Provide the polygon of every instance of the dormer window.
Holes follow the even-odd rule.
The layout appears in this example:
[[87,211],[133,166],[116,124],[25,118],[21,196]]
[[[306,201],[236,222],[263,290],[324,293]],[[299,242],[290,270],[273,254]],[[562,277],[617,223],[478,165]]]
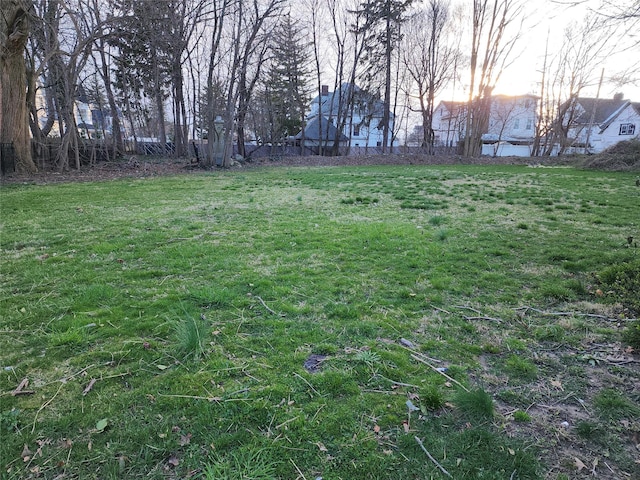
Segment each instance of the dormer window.
[[635,133],[635,124],[631,123],[623,123],[625,124],[620,124],[619,136],[620,135],[634,135]]

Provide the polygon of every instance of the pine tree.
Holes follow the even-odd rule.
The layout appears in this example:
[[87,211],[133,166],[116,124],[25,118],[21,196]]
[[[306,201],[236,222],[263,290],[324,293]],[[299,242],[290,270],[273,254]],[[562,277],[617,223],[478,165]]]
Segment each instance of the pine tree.
[[263,100],[268,111],[267,116],[270,122],[271,142],[277,142],[295,135],[305,128],[305,113],[310,100],[311,84],[311,77],[309,45],[303,42],[302,30],[295,24],[291,16],[286,14],[272,36],[272,56],[264,85],[264,95]]

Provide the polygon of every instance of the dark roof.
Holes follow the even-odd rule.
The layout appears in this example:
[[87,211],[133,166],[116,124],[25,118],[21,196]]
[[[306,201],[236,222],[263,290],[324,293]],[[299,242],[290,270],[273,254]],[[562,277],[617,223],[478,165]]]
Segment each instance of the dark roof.
[[613,99],[594,98],[578,97],[576,100],[582,110],[575,120],[575,124],[587,124],[591,123],[593,114],[593,122],[598,125],[602,125],[609,121],[614,114],[618,113],[624,108],[630,104],[629,100],[625,100],[618,97]]
[[[310,140],[320,140],[320,125],[322,128],[322,140],[327,141],[332,141],[336,139],[337,129],[326,117],[320,117],[322,118],[315,117],[307,123],[304,132],[305,139]],[[348,138],[344,134],[340,133],[339,136],[339,141],[348,141]],[[302,139],[302,131],[296,135],[296,139]]]
[[[364,107],[368,110],[369,116],[382,118],[384,111],[384,103],[380,99],[352,83],[345,82],[334,92],[328,92],[328,95],[322,96],[316,96],[311,103],[319,103],[322,97],[322,111],[323,115],[336,116],[339,109],[341,97],[344,101],[342,105],[346,104],[346,100],[353,91],[353,100],[355,105]],[[391,118],[393,119],[393,113],[389,112]]]

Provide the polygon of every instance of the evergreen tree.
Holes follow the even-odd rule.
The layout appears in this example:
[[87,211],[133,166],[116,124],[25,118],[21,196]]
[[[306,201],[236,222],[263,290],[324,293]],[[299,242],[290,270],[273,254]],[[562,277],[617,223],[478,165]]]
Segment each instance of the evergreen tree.
[[272,56],[264,85],[264,94],[263,99],[266,116],[270,124],[270,134],[272,142],[278,142],[303,130],[305,125],[305,113],[310,100],[311,84],[311,77],[309,45],[304,43],[302,30],[295,24],[291,16],[286,14],[276,29],[272,38]]

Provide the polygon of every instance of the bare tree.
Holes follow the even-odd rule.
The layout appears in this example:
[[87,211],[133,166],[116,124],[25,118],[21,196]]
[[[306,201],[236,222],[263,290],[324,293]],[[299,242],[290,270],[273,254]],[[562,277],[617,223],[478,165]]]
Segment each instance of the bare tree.
[[16,155],[16,169],[21,172],[34,172],[36,168],[31,155],[28,113],[26,98],[26,69],[24,53],[30,27],[30,21],[29,17],[31,8],[30,2],[26,0],[3,0],[0,4],[0,142],[5,143],[13,143]]
[[602,27],[603,19],[593,14],[588,14],[581,24],[571,24],[565,29],[563,42],[557,53],[549,62],[545,73],[544,96],[541,100],[548,110],[541,116],[549,121],[542,129],[548,131],[543,154],[550,155],[556,146],[560,155],[566,151],[573,141],[569,134],[578,114],[577,98],[581,96],[583,89],[596,84],[599,71],[597,67],[609,52],[611,47],[608,42],[612,32]]
[[455,31],[450,22],[450,5],[443,0],[429,0],[425,6],[414,14],[407,23],[403,43],[403,64],[415,84],[422,120],[422,133],[421,146],[427,148],[428,153],[433,154],[434,139],[433,122],[433,114],[435,106],[435,98],[455,75],[455,68],[460,60],[461,54],[458,43],[453,38]]
[[[464,156],[471,157],[481,155],[482,135],[487,129],[490,112],[491,98],[495,85],[508,61],[521,31],[523,4],[522,0],[473,0],[470,69],[470,84],[464,143]],[[514,31],[509,31],[517,21],[521,21]]]
[[286,0],[254,0],[250,2],[246,0],[236,0],[228,15],[231,21],[230,53],[227,67],[227,101],[224,114],[224,157],[222,167],[228,167],[231,163],[234,123],[239,153],[244,156],[245,125],[250,101],[264,65],[269,43],[265,41],[269,30],[273,25],[269,22],[280,13]]

